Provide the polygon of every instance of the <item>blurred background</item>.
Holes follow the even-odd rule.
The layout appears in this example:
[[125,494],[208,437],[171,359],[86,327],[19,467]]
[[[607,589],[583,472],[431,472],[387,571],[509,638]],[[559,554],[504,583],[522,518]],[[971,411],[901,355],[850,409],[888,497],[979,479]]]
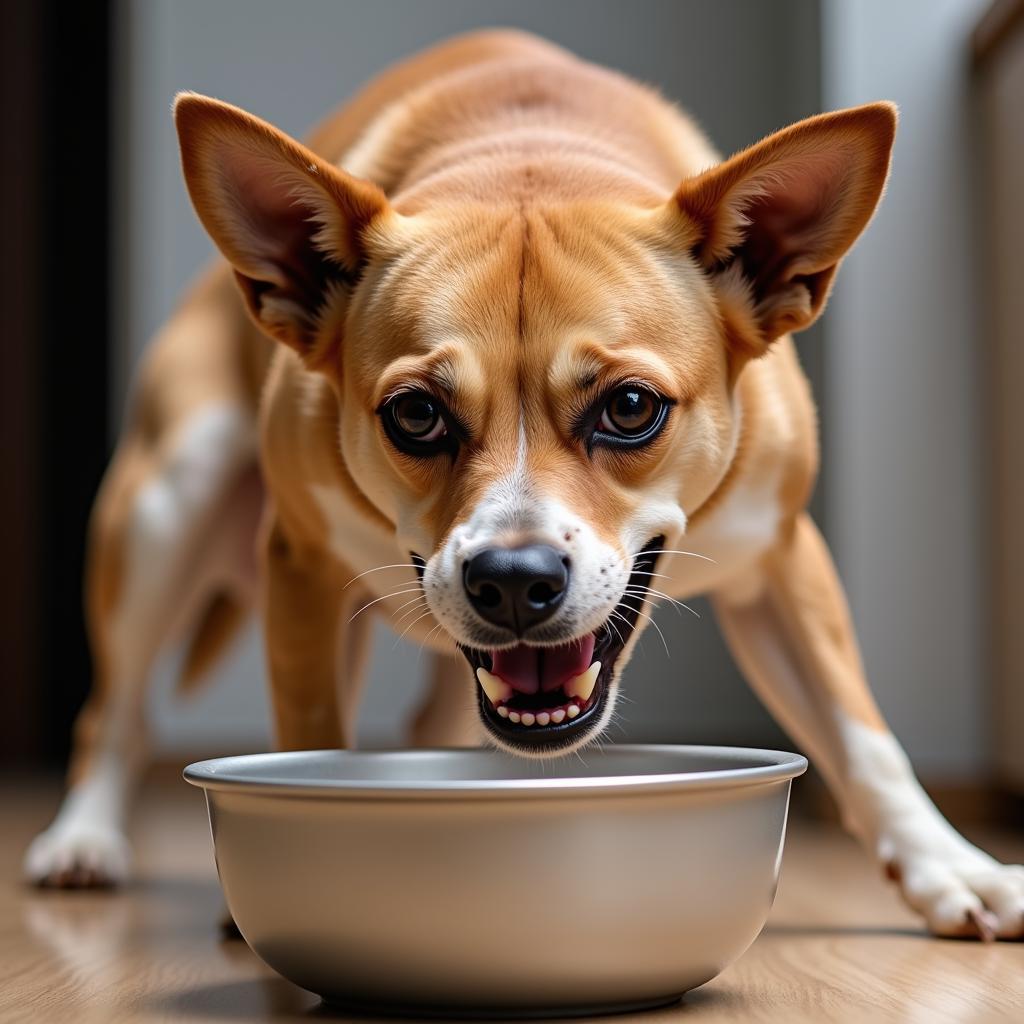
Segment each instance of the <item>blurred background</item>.
[[[1024,15],[1015,0],[773,0],[315,0],[95,0],[75,6],[41,0],[3,5],[0,44],[4,102],[2,276],[6,321],[0,401],[3,470],[0,761],[12,766],[59,765],[90,678],[79,599],[88,508],[114,441],[134,368],[149,338],[213,251],[186,198],[169,110],[176,90],[197,90],[233,102],[298,135],[383,66],[446,35],[496,23],[527,28],[655,85],[693,114],[725,154],[814,112],[879,99],[895,100],[902,110],[891,184],[878,216],[844,267],[824,321],[799,342],[821,408],[824,468],[813,506],[845,578],[869,673],[880,703],[926,781],[969,800],[1024,788],[1024,544],[1016,533],[1024,519],[1024,418],[1016,391],[1024,386],[1024,205]],[[788,744],[740,680],[704,602],[699,619],[658,612],[670,653],[650,631],[629,668],[623,738],[765,745]],[[153,690],[152,715],[158,757],[180,764],[188,758],[267,748],[269,727],[260,641],[254,626],[213,683],[185,702],[172,693],[177,654],[169,652]],[[424,674],[414,650],[381,630],[359,733],[368,744],[398,743]]]

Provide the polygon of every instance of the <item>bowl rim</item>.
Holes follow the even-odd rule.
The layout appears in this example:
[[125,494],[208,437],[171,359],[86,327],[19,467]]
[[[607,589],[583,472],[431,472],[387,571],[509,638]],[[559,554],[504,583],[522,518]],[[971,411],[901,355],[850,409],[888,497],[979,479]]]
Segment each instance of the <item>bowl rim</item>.
[[[706,745],[655,744],[618,744],[600,751],[600,757],[615,757],[617,752],[625,754],[684,754],[722,758],[724,767],[706,770],[594,776],[511,779],[392,780],[380,779],[291,779],[269,774],[258,778],[244,772],[268,763],[279,764],[312,759],[320,762],[340,757],[455,757],[488,752],[486,748],[433,748],[373,750],[314,750],[237,755],[204,760],[188,765],[183,772],[184,781],[205,790],[258,794],[263,796],[296,795],[331,799],[530,798],[586,793],[615,794],[643,792],[688,791],[747,787],[788,781],[806,772],[808,761],[802,754],[771,749]],[[749,766],[749,760],[764,762]]]

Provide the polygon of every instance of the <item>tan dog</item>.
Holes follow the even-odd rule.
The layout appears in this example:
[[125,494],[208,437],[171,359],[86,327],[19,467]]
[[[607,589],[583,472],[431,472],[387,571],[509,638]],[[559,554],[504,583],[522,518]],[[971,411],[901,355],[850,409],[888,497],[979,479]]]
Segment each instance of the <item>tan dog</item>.
[[306,148],[236,107],[186,94],[175,107],[186,178],[198,215],[228,261],[194,289],[148,353],[129,422],[95,508],[87,597],[98,678],[79,727],[70,794],[55,823],[30,848],[26,871],[37,882],[74,885],[120,880],[128,868],[123,822],[127,791],[143,759],[142,696],[153,657],[171,639],[190,636],[190,679],[216,655],[256,591],[252,552],[260,515],[261,596],[278,744],[289,749],[351,744],[370,613],[437,651],[432,699],[415,721],[414,743],[464,742],[478,733],[515,752],[542,757],[576,749],[601,734],[613,713],[622,670],[648,617],[648,598],[709,593],[735,655],[759,694],[827,777],[846,821],[938,934],[1022,935],[1024,871],[1000,865],[957,835],[928,801],[868,692],[845,602],[826,548],[804,509],[816,475],[816,413],[789,336],[820,315],[840,260],[870,219],[886,180],[896,112],[886,103],[810,118],[721,163],[691,122],[650,90],[519,32],[485,32],[446,43],[383,74],[320,128]]

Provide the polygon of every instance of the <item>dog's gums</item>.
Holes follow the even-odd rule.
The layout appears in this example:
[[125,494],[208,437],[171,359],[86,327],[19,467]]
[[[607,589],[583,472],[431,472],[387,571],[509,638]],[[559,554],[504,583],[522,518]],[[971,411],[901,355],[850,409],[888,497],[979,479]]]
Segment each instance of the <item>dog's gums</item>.
[[606,622],[594,632],[556,645],[534,645],[525,643],[485,651],[460,644],[477,680],[481,718],[493,736],[514,747],[535,749],[542,747],[553,753],[572,748],[588,733],[595,735],[610,693],[615,665],[630,638],[644,607],[641,586],[652,574],[665,539],[659,536],[645,546],[643,553],[635,557],[630,580],[621,599]]

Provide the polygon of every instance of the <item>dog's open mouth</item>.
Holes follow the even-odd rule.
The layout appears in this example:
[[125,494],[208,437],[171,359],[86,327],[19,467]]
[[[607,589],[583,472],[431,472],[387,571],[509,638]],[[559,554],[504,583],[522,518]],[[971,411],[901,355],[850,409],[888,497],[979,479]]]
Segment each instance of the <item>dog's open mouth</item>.
[[521,643],[513,647],[489,650],[461,647],[477,678],[481,711],[488,726],[499,736],[518,746],[568,746],[601,717],[601,710],[607,698],[616,661],[629,640],[645,603],[643,588],[648,586],[664,540],[658,537],[634,558],[633,568],[624,593],[609,619],[596,631],[556,646],[539,646]]

